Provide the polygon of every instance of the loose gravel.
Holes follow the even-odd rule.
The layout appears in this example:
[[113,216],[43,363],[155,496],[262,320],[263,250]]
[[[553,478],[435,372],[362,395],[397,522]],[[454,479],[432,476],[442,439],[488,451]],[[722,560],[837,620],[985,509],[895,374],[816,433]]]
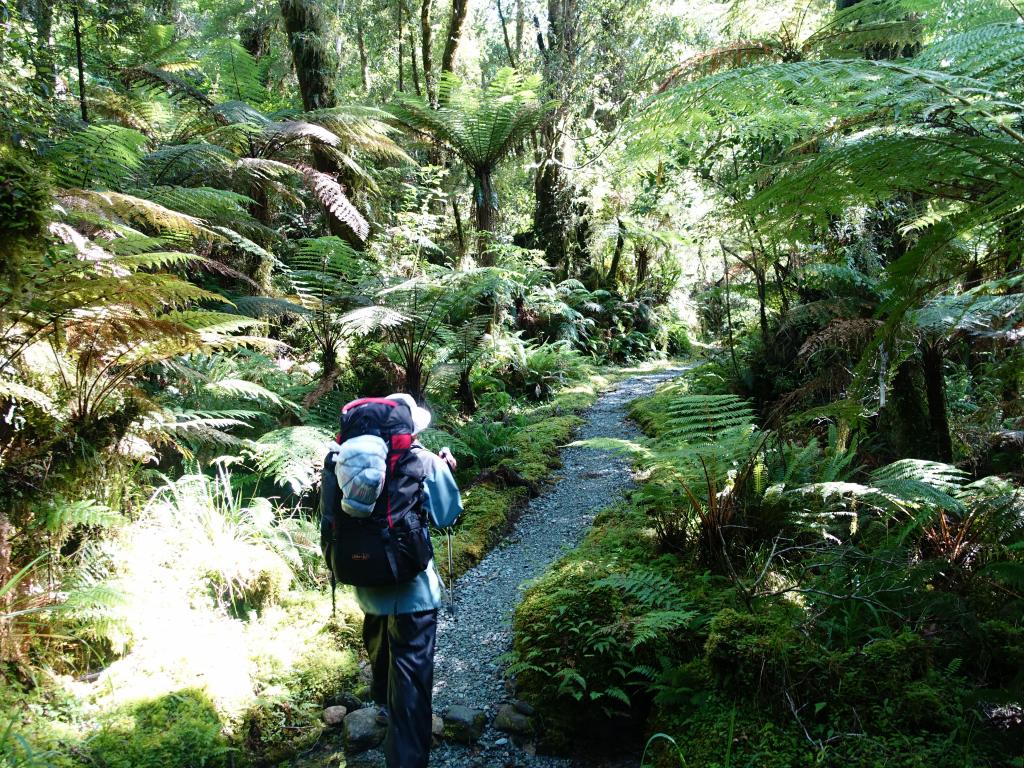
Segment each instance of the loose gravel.
[[[440,612],[435,663],[434,711],[440,714],[454,703],[485,711],[491,719],[503,701],[509,700],[499,657],[511,650],[511,619],[525,583],[540,576],[555,561],[582,541],[597,513],[610,505],[634,482],[628,460],[611,452],[573,445],[563,450],[561,476],[547,492],[532,500],[507,538],[455,583],[455,616],[445,609]],[[488,727],[479,743],[471,748],[446,742],[433,750],[430,763],[433,768],[491,768],[499,765],[520,768],[599,768],[596,764],[575,759],[537,756],[511,746],[507,736]],[[626,417],[629,402],[652,393],[659,383],[677,377],[681,371],[675,369],[628,379],[600,397],[587,412],[578,439],[602,437],[636,439],[641,431]],[[382,754],[366,753],[367,764],[384,765]]]

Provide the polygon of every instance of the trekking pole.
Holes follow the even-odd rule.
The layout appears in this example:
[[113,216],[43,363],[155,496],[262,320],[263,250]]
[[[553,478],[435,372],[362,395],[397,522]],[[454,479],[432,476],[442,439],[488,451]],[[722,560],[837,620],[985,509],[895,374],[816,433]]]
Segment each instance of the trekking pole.
[[332,568],[331,575],[331,589],[332,611],[332,620],[335,616],[336,610],[336,597],[335,593],[336,585],[336,578]]
[[448,552],[449,576],[449,610],[453,619],[457,618],[456,614],[455,599],[455,579],[453,563],[453,551],[452,532],[451,527],[446,528]]

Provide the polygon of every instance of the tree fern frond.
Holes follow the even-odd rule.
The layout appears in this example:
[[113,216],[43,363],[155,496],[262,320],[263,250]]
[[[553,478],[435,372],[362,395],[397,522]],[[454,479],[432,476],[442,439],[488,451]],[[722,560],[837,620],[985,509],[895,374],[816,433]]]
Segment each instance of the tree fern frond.
[[538,78],[523,76],[508,68],[497,71],[491,82],[479,95],[462,87],[461,80],[446,72],[441,81],[444,106],[434,110],[425,100],[400,93],[391,109],[395,117],[410,128],[429,133],[446,145],[471,167],[492,166],[515,149],[518,144],[540,121],[544,114],[554,108],[554,102],[543,103],[537,98]]
[[169,94],[175,99],[187,101],[206,111],[213,106],[212,100],[199,88],[194,79],[187,76],[194,68],[194,63],[184,68],[148,65],[121,70],[121,79],[130,86],[141,86],[147,89],[157,89]]
[[226,174],[231,172],[234,164],[233,155],[223,147],[205,143],[195,143],[166,146],[161,147],[144,157],[142,170],[147,181],[153,185],[178,185],[191,186],[197,184],[206,184],[218,179],[222,180]]
[[300,409],[298,405],[261,385],[255,382],[237,378],[227,378],[206,382],[204,389],[215,395],[267,403],[280,408],[287,408],[297,413]]
[[198,218],[172,210],[155,202],[131,195],[110,191],[104,192],[71,188],[57,198],[66,206],[100,213],[117,221],[122,221],[130,225],[172,237],[203,237],[213,240],[223,240],[222,236],[212,231]]
[[55,147],[51,155],[55,175],[62,185],[69,188],[82,187],[97,187],[101,189],[124,190],[141,165],[148,140],[143,134],[135,130],[115,125],[91,125],[73,134]]
[[332,439],[332,433],[324,429],[308,426],[300,426],[275,430],[265,434],[256,441],[249,444],[247,450],[253,457],[260,471],[274,478],[279,484],[289,487],[293,493],[301,494],[318,484],[321,466],[328,442]]
[[341,321],[351,332],[357,335],[364,335],[380,329],[392,328],[410,323],[411,319],[407,314],[388,307],[374,305],[353,310],[342,316]]
[[340,221],[346,224],[360,239],[365,240],[369,234],[369,223],[349,200],[344,190],[334,177],[304,165],[298,165],[306,184],[325,208]]
[[264,90],[260,82],[259,69],[255,59],[235,38],[221,38],[214,41],[208,48],[203,58],[203,66],[218,92],[223,93],[228,99],[248,103],[260,103],[265,97]]

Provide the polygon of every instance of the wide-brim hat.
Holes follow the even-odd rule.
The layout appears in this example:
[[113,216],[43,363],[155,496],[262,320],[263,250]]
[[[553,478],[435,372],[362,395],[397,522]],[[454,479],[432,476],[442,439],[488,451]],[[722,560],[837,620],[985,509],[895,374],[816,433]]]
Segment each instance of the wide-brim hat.
[[411,395],[404,393],[397,393],[388,395],[386,399],[399,401],[407,405],[410,409],[412,416],[414,427],[414,434],[418,434],[428,428],[432,419],[430,412],[419,406]]

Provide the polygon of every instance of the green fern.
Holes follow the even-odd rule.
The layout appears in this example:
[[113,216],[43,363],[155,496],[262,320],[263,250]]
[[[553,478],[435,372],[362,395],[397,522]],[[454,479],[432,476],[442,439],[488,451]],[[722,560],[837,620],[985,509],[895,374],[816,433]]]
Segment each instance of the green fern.
[[55,147],[50,157],[56,176],[62,185],[71,188],[93,188],[122,191],[131,186],[143,160],[148,144],[148,139],[138,131],[114,125],[92,125],[73,134]]
[[271,477],[279,484],[287,487],[298,496],[317,485],[327,444],[332,438],[331,432],[314,426],[298,426],[270,431],[248,445],[247,451],[255,461],[259,471]]
[[684,604],[684,596],[677,586],[668,578],[650,570],[635,569],[625,574],[612,574],[597,582],[596,586],[602,586],[620,590],[645,608],[664,610]]

